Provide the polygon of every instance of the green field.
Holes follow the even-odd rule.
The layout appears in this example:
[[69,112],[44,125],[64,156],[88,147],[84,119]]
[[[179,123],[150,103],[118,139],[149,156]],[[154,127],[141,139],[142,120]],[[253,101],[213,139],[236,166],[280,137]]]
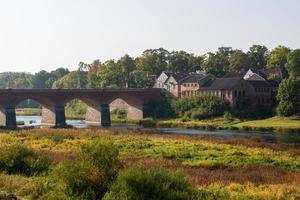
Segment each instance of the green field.
[[240,123],[235,124],[236,127],[241,127],[245,126],[254,127],[264,127],[283,128],[291,128],[300,129],[300,119],[298,118],[291,118],[277,117],[273,117],[271,118],[270,118],[262,120],[258,120],[248,121]]
[[300,192],[300,149],[267,144],[250,139],[236,138],[215,139],[195,136],[161,135],[151,131],[143,132],[139,129],[130,131],[126,130],[88,129],[83,130],[69,129],[34,129],[30,130],[4,132],[0,133],[0,148],[18,144],[22,144],[46,155],[51,161],[51,167],[49,172],[37,175],[28,176],[15,174],[0,173],[0,191],[12,192],[21,197],[29,199],[56,199],[48,195],[55,193],[55,188],[51,187],[51,169],[63,161],[75,157],[81,145],[89,144],[97,140],[106,141],[114,144],[120,152],[119,157],[125,168],[138,165],[148,167],[159,166],[171,171],[180,171],[184,173],[189,181],[199,189],[199,199],[203,195],[212,199],[298,199]]

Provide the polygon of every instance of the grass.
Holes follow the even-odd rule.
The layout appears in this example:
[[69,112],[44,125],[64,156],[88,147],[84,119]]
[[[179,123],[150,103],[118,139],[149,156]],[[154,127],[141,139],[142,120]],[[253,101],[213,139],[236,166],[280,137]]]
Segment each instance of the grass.
[[[242,199],[252,198],[255,199],[283,199],[296,198],[300,191],[299,185],[300,181],[300,160],[299,149],[295,148],[283,148],[279,146],[270,146],[261,142],[248,140],[243,142],[235,138],[223,140],[193,136],[169,135],[162,135],[137,129],[133,130],[110,129],[85,129],[81,130],[75,129],[31,129],[33,130],[8,131],[0,133],[0,147],[15,144],[22,144],[34,148],[37,152],[44,151],[54,164],[58,163],[66,159],[74,159],[81,144],[86,144],[90,143],[96,139],[106,140],[114,143],[118,148],[120,152],[120,158],[126,167],[130,166],[141,165],[148,167],[155,166],[161,166],[169,170],[174,171],[180,170],[187,174],[188,179],[199,187],[200,195],[216,195],[225,195],[226,199],[239,199],[235,197],[238,196]],[[49,178],[47,174],[36,176],[27,177],[19,175],[9,175],[0,173],[0,190],[16,193],[18,196],[29,199],[37,199],[41,197],[50,190],[47,185]]]
[[238,123],[233,126],[240,128],[244,126],[255,127],[257,128],[260,127],[268,128],[266,127],[281,128],[291,128],[300,129],[300,120],[297,118],[291,118],[277,117],[273,117],[271,118],[270,118],[262,120],[257,120],[249,121]]
[[295,117],[286,118],[282,117],[274,117],[266,119],[260,120],[246,121],[242,121],[236,118],[231,120],[227,120],[222,117],[207,120],[191,121],[184,121],[180,119],[161,120],[156,123],[158,127],[178,127],[182,128],[205,129],[209,130],[220,129],[228,129],[248,131],[268,131],[289,132],[296,132],[294,133],[300,132],[300,119]]
[[21,116],[40,116],[42,114],[42,110],[38,108],[18,108],[20,109],[16,109],[16,115]]

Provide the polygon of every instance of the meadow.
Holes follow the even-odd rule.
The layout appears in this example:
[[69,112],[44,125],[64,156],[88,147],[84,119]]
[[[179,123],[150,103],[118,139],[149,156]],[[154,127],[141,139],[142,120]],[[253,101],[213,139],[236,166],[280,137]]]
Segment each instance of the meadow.
[[42,173],[26,175],[23,174],[0,172],[0,191],[13,193],[20,197],[28,199],[55,199],[55,188],[52,183],[51,172],[59,163],[76,158],[81,145],[92,144],[96,139],[114,144],[120,152],[118,156],[124,169],[135,166],[154,167],[161,167],[171,172],[181,171],[186,177],[198,190],[197,199],[300,199],[300,148],[264,143],[260,141],[236,137],[223,139],[196,136],[170,135],[159,135],[152,130],[142,129],[134,129],[130,130],[116,129],[31,129],[32,130],[4,131],[0,132],[0,149],[10,146],[21,145],[31,148],[39,154],[45,155],[51,162],[49,170]]

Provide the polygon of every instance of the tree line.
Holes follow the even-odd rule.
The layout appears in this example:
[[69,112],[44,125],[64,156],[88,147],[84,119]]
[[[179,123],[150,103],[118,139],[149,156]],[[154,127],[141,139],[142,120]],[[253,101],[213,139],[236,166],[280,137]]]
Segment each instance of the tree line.
[[[227,72],[239,72],[244,71],[250,68],[257,70],[262,70],[271,67],[284,68],[287,61],[288,54],[293,51],[289,47],[279,46],[270,51],[266,46],[258,45],[252,45],[247,52],[229,47],[221,47],[215,52],[211,52],[201,55],[197,55],[183,51],[174,51],[170,52],[164,48],[154,49],[149,49],[145,51],[139,56],[134,58],[126,54],[122,57],[115,60],[113,59],[103,62],[96,60],[91,63],[80,62],[77,70],[71,72],[67,69],[63,68],[59,68],[50,72],[42,71],[34,74],[22,73],[5,73],[0,76],[0,87],[3,88],[118,88],[131,87],[136,88],[151,87],[154,79],[163,71],[178,73],[194,72],[198,70],[202,70],[220,77],[224,76]],[[282,74],[274,74],[274,77],[280,77]]]
[[[278,112],[284,115],[290,115],[300,112],[299,82],[300,66],[300,49],[294,50],[284,46],[279,46],[271,50],[262,45],[253,45],[245,52],[239,49],[234,49],[231,47],[221,47],[215,52],[209,52],[202,55],[198,55],[182,51],[169,51],[163,48],[146,50],[139,56],[135,58],[127,54],[116,60],[112,59],[103,62],[96,60],[91,63],[80,62],[76,71],[70,71],[65,68],[59,68],[50,72],[43,70],[35,74],[23,73],[4,73],[0,74],[0,88],[83,88],[89,88],[93,89],[98,88],[126,88],[124,87],[139,88],[152,87],[156,77],[163,71],[167,71],[173,73],[181,73],[194,72],[200,70],[221,77],[230,72],[238,73],[244,72],[250,68],[256,70],[264,70],[270,68],[277,68],[277,70],[267,78],[272,79],[281,80],[285,79],[280,86],[277,98],[279,103]],[[282,75],[284,70],[288,71],[289,77],[287,78]]]

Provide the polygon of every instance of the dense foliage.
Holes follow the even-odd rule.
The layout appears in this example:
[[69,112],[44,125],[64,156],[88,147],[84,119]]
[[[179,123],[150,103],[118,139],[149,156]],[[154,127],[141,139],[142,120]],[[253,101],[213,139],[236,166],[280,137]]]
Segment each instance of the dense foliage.
[[279,115],[283,116],[300,115],[300,77],[294,78],[292,77],[285,80],[281,83],[279,88],[277,97],[279,101],[279,104],[277,108],[277,111]]
[[67,69],[61,68],[48,72],[43,70],[35,74],[17,73],[4,73],[0,74],[0,88],[94,88],[109,88],[132,87],[136,88],[151,87],[154,81],[154,77],[159,75],[163,71],[167,71],[175,73],[194,72],[201,69],[220,77],[229,72],[238,72],[247,70],[248,68],[259,69],[265,69],[268,63],[268,67],[275,67],[279,66],[284,67],[286,58],[290,50],[289,48],[281,46],[277,47],[271,53],[265,46],[257,45],[252,45],[247,52],[229,47],[221,47],[215,52],[209,52],[203,55],[197,55],[183,51],[174,51],[170,52],[164,48],[146,50],[139,56],[135,58],[126,55],[116,60],[111,59],[104,62],[97,60],[93,61],[91,64],[80,62],[76,71],[70,73]]
[[63,190],[67,191],[68,195],[73,196],[77,198],[88,199],[101,199],[107,191],[109,187],[114,180],[119,170],[121,165],[118,156],[118,150],[115,146],[108,142],[102,141],[97,141],[88,145],[83,145],[81,148],[77,159],[64,162],[57,166],[53,173],[55,178],[58,183],[62,181],[65,186]]
[[226,110],[229,110],[229,103],[221,98],[219,97],[207,95],[200,95],[196,96],[184,98],[181,98],[172,102],[172,107],[177,115],[178,117],[182,117],[185,119],[203,119],[223,115]]
[[50,164],[49,160],[48,160],[44,154],[38,153],[37,153],[32,149],[22,145],[11,145],[13,146],[2,147],[0,150],[0,171],[4,171],[9,174],[14,174],[19,173],[27,175],[32,175],[47,171]]
[[[77,70],[71,72],[67,69],[61,68],[48,72],[43,70],[35,74],[19,73],[0,73],[0,88],[123,88],[127,87],[138,88],[152,87],[155,79],[162,71],[166,71],[174,73],[194,72],[198,70],[203,70],[216,76],[221,77],[230,72],[237,73],[244,72],[250,68],[257,70],[277,69],[270,73],[267,78],[282,82],[280,92],[277,99],[279,104],[278,113],[285,116],[298,113],[296,106],[297,97],[293,96],[294,103],[291,103],[291,96],[298,91],[297,84],[292,87],[300,73],[300,49],[293,50],[284,46],[279,46],[271,51],[266,47],[261,45],[252,45],[247,52],[229,47],[221,47],[215,52],[209,52],[204,55],[197,55],[183,51],[174,51],[170,52],[164,48],[146,50],[139,56],[134,58],[126,54],[122,57],[116,60],[111,59],[104,62],[96,60],[90,64],[86,63],[80,62]],[[161,102],[154,102],[150,110],[151,115],[158,118],[174,116],[166,99]],[[210,108],[196,108],[192,111],[186,113],[186,118],[199,119],[221,114],[223,112],[217,113]],[[38,104],[28,101],[18,106],[20,107],[38,107]],[[84,106],[77,104],[68,107],[74,108],[80,111],[84,110]],[[292,80],[282,81],[287,78],[287,72]],[[181,117],[185,113],[178,113]],[[164,111],[159,113],[158,108]],[[287,97],[287,92],[291,92]],[[76,110],[71,112],[77,112]]]
[[176,173],[170,173],[165,170],[161,168],[152,168],[148,169],[143,167],[135,167],[126,169],[120,172],[117,179],[112,186],[109,193],[105,194],[104,200],[117,200],[121,199],[134,200],[154,200],[152,199],[161,200],[188,200],[193,199],[193,196],[196,190],[194,188],[185,178],[182,174]]
[[277,97],[279,104],[277,108],[277,111],[279,115],[283,116],[300,115],[300,49],[299,49],[292,51],[289,55],[288,53],[286,63],[285,65],[288,71],[289,75],[289,77],[282,82],[279,87]]

